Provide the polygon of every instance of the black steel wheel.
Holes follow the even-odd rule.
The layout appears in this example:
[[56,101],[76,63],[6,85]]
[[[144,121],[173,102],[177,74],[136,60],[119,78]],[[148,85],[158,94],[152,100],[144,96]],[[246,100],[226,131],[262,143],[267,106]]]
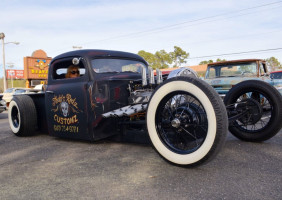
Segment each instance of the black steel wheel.
[[166,160],[174,164],[182,166],[195,166],[207,162],[216,155],[224,143],[228,125],[226,111],[223,102],[213,88],[201,80],[193,77],[177,77],[169,79],[157,88],[151,98],[148,106],[146,119],[148,132],[152,143],[156,151]]
[[280,93],[274,87],[267,83],[262,81],[256,80],[250,80],[239,83],[235,86],[229,91],[224,100],[226,106],[229,119],[229,130],[233,135],[242,140],[254,142],[264,141],[274,136],[278,133],[281,128],[282,114],[282,98]]
[[197,150],[203,143],[207,135],[208,124],[207,121],[206,113],[200,101],[195,97],[189,93],[177,91],[169,94],[163,99],[161,101],[158,107],[155,122],[156,122],[157,132],[160,138],[165,145],[170,149],[175,152],[179,154],[188,154],[193,152]]
[[36,108],[32,99],[32,98],[26,95],[20,95],[13,97],[13,98],[9,105],[8,115],[9,123],[11,129],[14,134],[18,136],[26,136],[33,135],[35,132],[37,128],[37,115]]

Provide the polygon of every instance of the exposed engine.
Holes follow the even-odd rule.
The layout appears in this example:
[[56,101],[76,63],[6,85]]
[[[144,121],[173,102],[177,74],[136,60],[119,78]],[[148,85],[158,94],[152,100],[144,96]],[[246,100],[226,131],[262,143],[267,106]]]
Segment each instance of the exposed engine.
[[[105,113],[102,115],[104,118],[115,117],[120,117],[129,116],[129,117],[135,114],[145,112],[147,107],[147,103],[148,103],[152,94],[157,86],[163,82],[162,72],[158,68],[156,71],[156,76],[154,76],[154,72],[152,68],[150,66],[148,69],[148,76],[145,67],[142,71],[142,83],[138,82],[138,83],[131,81],[129,82],[128,89],[130,93],[130,95],[128,99],[129,105],[109,112]],[[167,79],[179,76],[189,76],[198,77],[197,73],[193,70],[189,68],[179,68],[179,69],[172,71],[167,78]]]
[[130,106],[132,104],[139,104],[148,103],[151,96],[153,92],[153,90],[151,89],[145,89],[143,90],[137,90],[133,91],[130,93],[129,102]]

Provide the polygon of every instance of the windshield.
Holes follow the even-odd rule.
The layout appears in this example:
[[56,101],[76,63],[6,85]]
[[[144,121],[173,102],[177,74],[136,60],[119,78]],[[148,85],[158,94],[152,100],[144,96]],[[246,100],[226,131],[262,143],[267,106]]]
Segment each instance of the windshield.
[[257,67],[256,62],[252,62],[248,63],[241,63],[231,64],[212,66],[208,67],[206,75],[206,78],[211,78],[228,77],[247,76],[256,76],[257,74]]
[[12,93],[13,92],[13,88],[10,88],[5,91],[3,92],[6,93]]
[[19,89],[15,91],[15,94],[25,93],[27,91],[23,89]]
[[147,66],[143,63],[139,61],[132,60],[118,59],[95,59],[91,61],[91,62],[93,70],[97,73],[101,73],[120,72],[130,72],[141,73],[142,66],[145,67]]
[[271,73],[270,76],[271,79],[282,79],[282,72],[278,72],[274,73]]

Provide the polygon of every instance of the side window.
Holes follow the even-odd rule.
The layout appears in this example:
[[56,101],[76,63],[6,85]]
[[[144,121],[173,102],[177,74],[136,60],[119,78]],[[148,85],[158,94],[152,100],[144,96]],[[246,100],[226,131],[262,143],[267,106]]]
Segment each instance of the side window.
[[85,75],[85,67],[81,61],[79,64],[80,65],[73,65],[72,63],[72,59],[68,59],[66,60],[65,60],[54,63],[52,76],[54,80],[59,79],[64,79],[75,78],[79,78]]
[[275,79],[282,79],[282,72],[276,72],[278,73],[274,73],[270,74],[270,78]]
[[216,77],[215,68],[210,68],[209,71],[207,79],[208,78],[215,78]]
[[265,71],[264,66],[261,62],[259,65],[260,70],[260,74],[261,76],[265,75]]

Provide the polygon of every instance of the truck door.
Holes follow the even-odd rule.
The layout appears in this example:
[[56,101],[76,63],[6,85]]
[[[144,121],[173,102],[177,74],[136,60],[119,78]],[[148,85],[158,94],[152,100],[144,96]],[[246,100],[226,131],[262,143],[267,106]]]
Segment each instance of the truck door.
[[271,72],[270,77],[273,83],[273,85],[282,95],[282,72],[278,72],[274,73],[272,73]]
[[72,57],[68,58],[57,60],[52,63],[49,69],[48,80],[48,85],[46,89],[46,93],[45,97],[48,126],[49,134],[54,136],[61,137],[79,139],[87,140],[91,140],[88,128],[88,116],[87,112],[88,106],[87,84],[89,80],[88,70],[85,63],[81,58],[79,64],[75,65],[72,64]]

